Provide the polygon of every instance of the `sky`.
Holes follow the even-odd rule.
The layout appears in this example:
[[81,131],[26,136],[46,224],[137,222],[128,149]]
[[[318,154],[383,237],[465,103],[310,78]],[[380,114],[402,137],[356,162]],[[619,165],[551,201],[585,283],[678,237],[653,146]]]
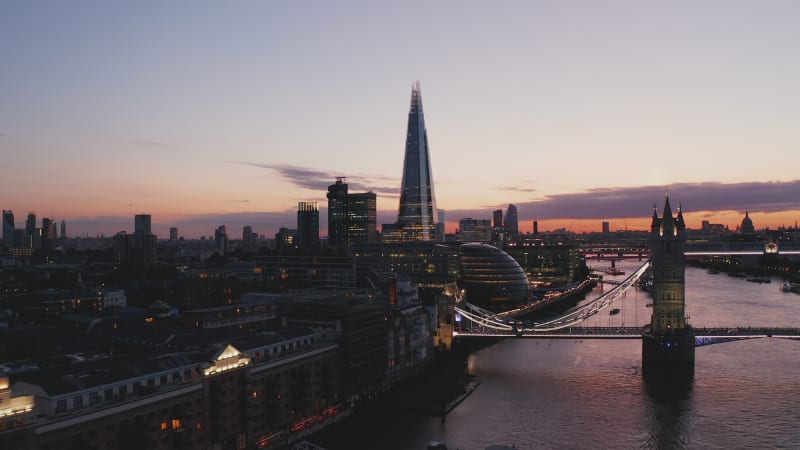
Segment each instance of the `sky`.
[[800,217],[800,57],[800,1],[660,1],[390,2],[169,1],[114,2],[4,1],[0,22],[0,207],[14,211],[18,228],[29,211],[66,222],[70,236],[132,231],[134,214],[151,213],[155,233],[164,238],[173,225],[186,237],[209,235],[222,224],[236,237],[244,224],[271,238],[280,226],[295,227],[298,201],[319,201],[322,230],[326,230],[326,188],[340,176],[347,177],[351,192],[377,192],[380,224],[396,221],[411,84],[420,79],[438,208],[446,210],[448,233],[462,217],[490,219],[493,210],[518,205],[521,230],[566,228],[575,231],[600,231],[602,221],[610,221],[612,230],[646,228],[655,202],[660,209],[667,191],[673,204],[682,203],[689,228],[699,228],[702,219],[736,228],[748,210],[756,228],[793,226]]

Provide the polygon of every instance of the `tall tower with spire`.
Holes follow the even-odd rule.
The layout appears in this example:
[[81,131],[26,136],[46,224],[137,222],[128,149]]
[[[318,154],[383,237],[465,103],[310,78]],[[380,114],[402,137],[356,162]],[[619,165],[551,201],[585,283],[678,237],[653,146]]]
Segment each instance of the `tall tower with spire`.
[[411,101],[408,119],[404,163],[400,196],[398,220],[396,224],[384,225],[384,241],[406,242],[429,241],[441,239],[437,234],[435,194],[434,190],[427,135],[424,118],[420,84],[418,80],[412,86]]
[[643,337],[643,373],[646,377],[659,378],[665,376],[671,379],[691,379],[694,375],[694,337],[690,326],[687,322],[685,312],[685,268],[684,245],[686,237],[686,229],[681,207],[679,205],[677,217],[673,217],[669,199],[667,195],[662,217],[658,216],[656,207],[654,206],[649,242],[651,253],[651,269],[653,278],[651,326]]

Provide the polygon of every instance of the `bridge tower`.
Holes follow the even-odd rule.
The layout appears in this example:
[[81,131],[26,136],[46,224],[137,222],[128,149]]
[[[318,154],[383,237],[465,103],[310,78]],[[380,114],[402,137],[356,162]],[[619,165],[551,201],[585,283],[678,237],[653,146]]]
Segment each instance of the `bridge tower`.
[[650,328],[643,334],[642,359],[642,371],[645,378],[692,379],[694,375],[695,342],[693,332],[686,319],[685,310],[685,260],[684,256],[685,224],[680,206],[677,217],[673,217],[668,195],[667,195],[662,218],[658,217],[655,205],[654,207],[649,244],[651,252],[651,268],[653,276],[652,305],[652,314]]

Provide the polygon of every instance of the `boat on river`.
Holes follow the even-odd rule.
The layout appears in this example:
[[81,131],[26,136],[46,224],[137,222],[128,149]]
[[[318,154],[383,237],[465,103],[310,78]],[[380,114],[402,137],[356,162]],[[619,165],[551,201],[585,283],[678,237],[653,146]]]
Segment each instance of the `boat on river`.
[[754,277],[752,278],[748,278],[747,281],[761,284],[762,283],[769,283],[772,281],[768,278],[760,277]]

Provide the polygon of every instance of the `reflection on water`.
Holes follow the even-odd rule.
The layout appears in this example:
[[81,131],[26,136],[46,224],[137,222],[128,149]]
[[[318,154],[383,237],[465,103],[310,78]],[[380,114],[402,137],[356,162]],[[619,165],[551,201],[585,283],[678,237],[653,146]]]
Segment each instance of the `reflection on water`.
[[644,386],[653,419],[653,425],[642,447],[650,449],[673,449],[690,448],[687,439],[687,430],[691,415],[692,390],[693,382],[689,381],[681,381],[671,382],[661,379],[659,380],[644,380]]

